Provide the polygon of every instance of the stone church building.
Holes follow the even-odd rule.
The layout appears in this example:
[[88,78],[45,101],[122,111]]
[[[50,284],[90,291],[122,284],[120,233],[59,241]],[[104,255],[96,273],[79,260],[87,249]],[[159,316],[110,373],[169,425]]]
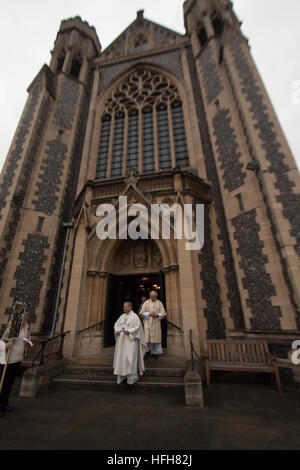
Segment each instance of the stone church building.
[[[44,337],[70,330],[64,345],[64,357],[71,358],[93,355],[111,355],[114,346],[113,325],[121,312],[123,299],[132,299],[136,312],[142,297],[155,287],[165,305],[168,317],[163,340],[168,354],[188,358],[190,354],[189,334],[191,328],[196,351],[204,351],[206,338],[266,338],[274,355],[285,357],[293,339],[300,336],[300,182],[298,169],[251,54],[230,0],[186,0],[183,8],[186,33],[182,35],[145,18],[142,9],[131,24],[103,51],[95,29],[78,16],[62,21],[53,47],[50,65],[45,64],[28,88],[28,98],[1,174],[0,193],[0,327],[4,328],[15,300],[27,302],[33,336]],[[114,204],[118,213],[119,195],[127,196],[129,205],[141,203],[150,208],[152,203],[205,205],[204,246],[198,251],[186,251],[185,240],[175,239],[173,230],[170,239],[99,239],[96,233],[98,205],[105,203]]]

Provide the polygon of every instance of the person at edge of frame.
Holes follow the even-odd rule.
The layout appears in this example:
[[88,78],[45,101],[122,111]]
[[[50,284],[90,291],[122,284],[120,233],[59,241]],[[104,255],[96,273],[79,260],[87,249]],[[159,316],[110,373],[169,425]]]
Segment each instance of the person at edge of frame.
[[24,358],[25,346],[25,340],[31,341],[29,330],[30,326],[28,320],[28,314],[25,310],[23,322],[19,337],[11,340],[7,338],[11,325],[11,318],[0,341],[0,381],[5,367],[6,359],[9,350],[11,350],[2,389],[0,396],[0,417],[4,417],[6,413],[14,410],[14,407],[10,406],[9,401],[11,391],[21,364]]

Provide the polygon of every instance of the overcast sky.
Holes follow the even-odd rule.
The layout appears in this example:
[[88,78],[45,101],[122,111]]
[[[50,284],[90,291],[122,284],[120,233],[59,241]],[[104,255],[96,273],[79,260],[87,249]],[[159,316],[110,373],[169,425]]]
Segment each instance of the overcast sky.
[[[51,51],[62,19],[78,15],[95,27],[103,49],[109,45],[135,18],[137,9],[145,9],[144,17],[184,34],[182,0],[33,0],[1,0],[0,17],[0,153],[0,170],[3,165],[27,97],[27,88],[44,63],[49,64]],[[299,58],[300,30],[299,26],[300,0],[234,0],[234,7],[239,19],[243,21],[242,30],[249,39],[253,56],[263,79],[291,148],[299,168],[300,166],[300,141],[299,137],[300,95],[300,64]]]

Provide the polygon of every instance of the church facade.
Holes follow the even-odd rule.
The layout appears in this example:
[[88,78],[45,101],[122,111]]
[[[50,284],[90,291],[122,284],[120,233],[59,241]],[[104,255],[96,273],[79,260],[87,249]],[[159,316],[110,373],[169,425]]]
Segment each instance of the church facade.
[[[285,357],[293,339],[300,336],[300,183],[299,172],[251,54],[248,41],[243,35],[231,1],[225,0],[186,0],[184,4],[185,35],[180,34],[145,18],[143,11],[138,11],[136,19],[103,51],[95,29],[78,17],[62,21],[55,41],[50,64],[44,65],[28,89],[28,98],[2,171],[0,183],[0,326],[5,327],[15,299],[26,302],[30,315],[32,334],[45,337],[68,330],[63,355],[70,358],[92,355],[110,355],[114,346],[113,323],[121,313],[123,299],[132,299],[136,312],[142,297],[155,287],[165,305],[169,322],[163,338],[168,354],[189,358],[191,329],[195,350],[205,350],[205,339],[240,338],[266,338],[274,355]],[[170,239],[99,239],[96,232],[98,221],[97,206],[110,203],[119,211],[119,196],[127,196],[128,206],[141,203],[150,209],[151,204],[204,204],[204,246],[199,250],[186,251],[185,240],[176,240],[172,229]]]

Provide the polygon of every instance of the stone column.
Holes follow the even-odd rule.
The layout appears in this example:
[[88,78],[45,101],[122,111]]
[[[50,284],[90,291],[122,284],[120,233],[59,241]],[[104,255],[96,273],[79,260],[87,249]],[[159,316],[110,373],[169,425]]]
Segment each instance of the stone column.
[[179,268],[180,288],[182,315],[182,324],[184,331],[184,351],[186,359],[190,359],[189,329],[193,329],[193,340],[195,348],[200,353],[200,345],[199,330],[197,316],[197,306],[194,279],[194,274],[191,268],[192,264],[192,252],[185,249],[185,243],[189,241],[183,238],[178,241],[178,254]]
[[91,146],[92,137],[94,128],[96,103],[97,95],[99,86],[100,74],[99,68],[100,67],[96,66],[93,77],[93,85],[87,124],[84,144],[80,171],[77,188],[77,196],[84,185],[87,178]]
[[71,358],[77,355],[78,339],[76,333],[79,329],[80,321],[83,309],[84,299],[85,298],[86,274],[87,266],[86,268],[87,235],[83,218],[81,218],[77,226],[77,230],[71,276],[65,322],[65,331],[72,330],[66,337],[64,345],[64,357]]

